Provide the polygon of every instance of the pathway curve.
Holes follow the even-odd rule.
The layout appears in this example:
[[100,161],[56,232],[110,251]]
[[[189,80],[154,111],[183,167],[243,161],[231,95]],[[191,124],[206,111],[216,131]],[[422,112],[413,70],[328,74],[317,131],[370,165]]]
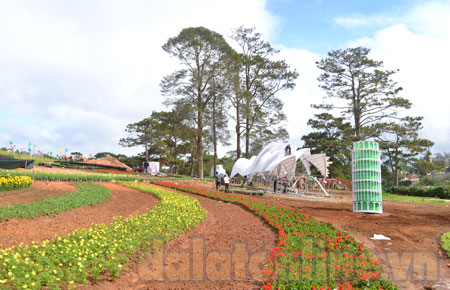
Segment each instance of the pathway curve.
[[[111,196],[105,203],[92,206],[76,208],[56,215],[43,216],[32,219],[13,219],[6,221],[0,223],[0,248],[5,248],[13,245],[28,244],[33,241],[37,242],[41,242],[47,239],[51,239],[56,235],[61,236],[69,234],[77,229],[90,227],[92,223],[103,223],[107,224],[112,222],[114,217],[121,216],[125,218],[131,215],[142,214],[153,208],[158,201],[152,194],[145,193],[113,183],[100,183],[111,191]],[[28,189],[28,195],[32,192]]]
[[148,258],[140,257],[130,271],[111,281],[102,281],[98,284],[85,286],[81,289],[259,289],[263,270],[267,263],[270,250],[276,243],[276,233],[258,217],[239,206],[193,195],[189,195],[199,200],[203,208],[207,210],[208,217],[195,228],[168,243],[163,249],[156,252]]

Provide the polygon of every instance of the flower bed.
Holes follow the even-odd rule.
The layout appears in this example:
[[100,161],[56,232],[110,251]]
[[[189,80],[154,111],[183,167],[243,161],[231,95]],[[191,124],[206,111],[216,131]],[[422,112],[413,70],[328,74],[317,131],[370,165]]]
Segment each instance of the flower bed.
[[6,174],[1,174],[0,177],[0,191],[13,190],[27,188],[33,183],[33,181],[30,177],[26,176],[18,176]]
[[15,204],[8,207],[4,206],[0,206],[0,221],[4,221],[13,218],[19,219],[28,218],[33,218],[38,216],[56,214],[72,209],[84,206],[88,206],[105,202],[111,196],[111,192],[102,185],[86,183],[74,184],[77,189],[75,192],[62,196],[44,199],[32,203],[22,204]]
[[203,191],[194,187],[159,181],[152,181],[156,184],[199,195],[227,202],[238,204],[260,216],[278,232],[278,242],[271,252],[269,264],[271,268],[265,272],[266,282],[262,287],[266,289],[278,288],[283,289],[358,289],[396,289],[393,285],[380,276],[379,262],[372,259],[370,253],[364,249],[363,243],[359,243],[351,236],[336,228],[332,224],[316,220],[311,216],[302,214],[296,211],[276,207],[271,204],[264,203],[220,193]]
[[105,173],[123,174],[129,174],[134,175],[143,174],[138,172],[122,171],[114,169],[110,169],[96,168],[92,168],[91,170],[96,172]]
[[195,226],[206,217],[206,213],[197,200],[174,192],[145,185],[132,182],[123,184],[156,195],[160,200],[153,210],[149,210],[147,214],[137,215],[124,219],[116,217],[111,225],[95,224],[90,228],[75,231],[71,234],[63,237],[57,237],[52,241],[45,241],[39,244],[23,245],[0,250],[0,288],[19,289],[66,289],[70,285],[80,283],[87,283],[88,279],[98,280],[104,275],[115,277],[119,275],[129,261],[140,250],[145,250],[150,248],[153,237],[163,237],[165,241],[169,241],[189,229]]
[[16,174],[20,174],[31,177],[33,180],[56,181],[95,181],[108,182],[113,180],[118,181],[130,181],[139,180],[141,181],[150,179],[147,178],[136,176],[120,174],[113,174],[91,173],[70,173],[50,172],[28,171],[19,171],[9,170],[8,173],[12,175]]

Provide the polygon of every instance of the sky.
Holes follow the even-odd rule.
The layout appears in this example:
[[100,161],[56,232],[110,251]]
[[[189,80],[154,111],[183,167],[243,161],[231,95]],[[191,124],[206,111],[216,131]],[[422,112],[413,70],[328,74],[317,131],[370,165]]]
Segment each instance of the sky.
[[[231,30],[240,26],[253,27],[280,52],[276,57],[284,60],[299,73],[295,89],[278,93],[288,119],[286,126],[293,143],[301,145],[300,137],[310,132],[307,121],[320,111],[309,108],[312,103],[321,103],[325,94],[318,86],[319,70],[315,64],[332,50],[363,46],[371,49],[370,58],[384,61],[385,69],[400,69],[393,78],[404,90],[398,95],[409,99],[414,107],[403,114],[424,117],[421,136],[435,142],[431,152],[450,152],[450,96],[448,92],[448,69],[450,65],[450,0],[432,1],[404,0],[391,1],[329,0],[230,0],[226,1],[200,0],[183,1],[179,0],[108,0],[50,1],[0,0],[0,147],[9,147],[12,140],[18,149],[27,150],[29,141],[37,144],[36,150],[59,153],[61,148],[68,148],[69,152],[81,152],[86,155],[101,152],[111,152],[131,155],[142,152],[144,148],[126,148],[118,145],[119,138],[126,137],[125,125],[145,119],[153,111],[170,110],[162,104],[165,99],[160,92],[161,79],[178,68],[178,63],[160,48],[169,38],[176,36],[183,28],[203,26],[222,34],[232,46]],[[220,148],[219,157],[235,147]]]

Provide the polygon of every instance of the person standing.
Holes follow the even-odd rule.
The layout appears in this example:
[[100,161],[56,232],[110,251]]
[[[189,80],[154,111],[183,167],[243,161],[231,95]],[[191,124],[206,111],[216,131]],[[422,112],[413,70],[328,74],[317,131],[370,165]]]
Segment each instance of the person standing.
[[148,173],[149,162],[146,160],[143,165],[144,168],[143,169],[144,173]]
[[230,180],[227,174],[225,174],[224,180],[225,188],[225,192],[229,192],[229,186]]
[[288,181],[286,176],[284,176],[282,180],[283,188],[283,193],[287,193],[287,187]]
[[216,190],[220,190],[221,183],[221,179],[219,175],[218,176],[218,172],[216,172],[215,179],[216,186]]

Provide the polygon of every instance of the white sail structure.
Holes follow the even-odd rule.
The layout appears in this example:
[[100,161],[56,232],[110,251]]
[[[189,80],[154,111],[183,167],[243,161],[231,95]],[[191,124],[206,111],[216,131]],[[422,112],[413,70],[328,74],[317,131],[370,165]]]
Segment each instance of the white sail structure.
[[251,159],[239,158],[234,165],[230,177],[240,174],[242,176],[247,176],[250,183],[255,175],[265,175],[267,179],[274,176],[291,178],[295,175],[296,162],[300,159],[309,174],[311,165],[316,166],[323,176],[328,176],[328,167],[331,163],[325,154],[317,154],[311,155],[309,148],[303,148],[292,152],[292,148],[296,148],[291,144],[285,144],[281,149],[277,147],[275,143],[271,143],[261,150],[261,151],[257,156],[253,156]]

